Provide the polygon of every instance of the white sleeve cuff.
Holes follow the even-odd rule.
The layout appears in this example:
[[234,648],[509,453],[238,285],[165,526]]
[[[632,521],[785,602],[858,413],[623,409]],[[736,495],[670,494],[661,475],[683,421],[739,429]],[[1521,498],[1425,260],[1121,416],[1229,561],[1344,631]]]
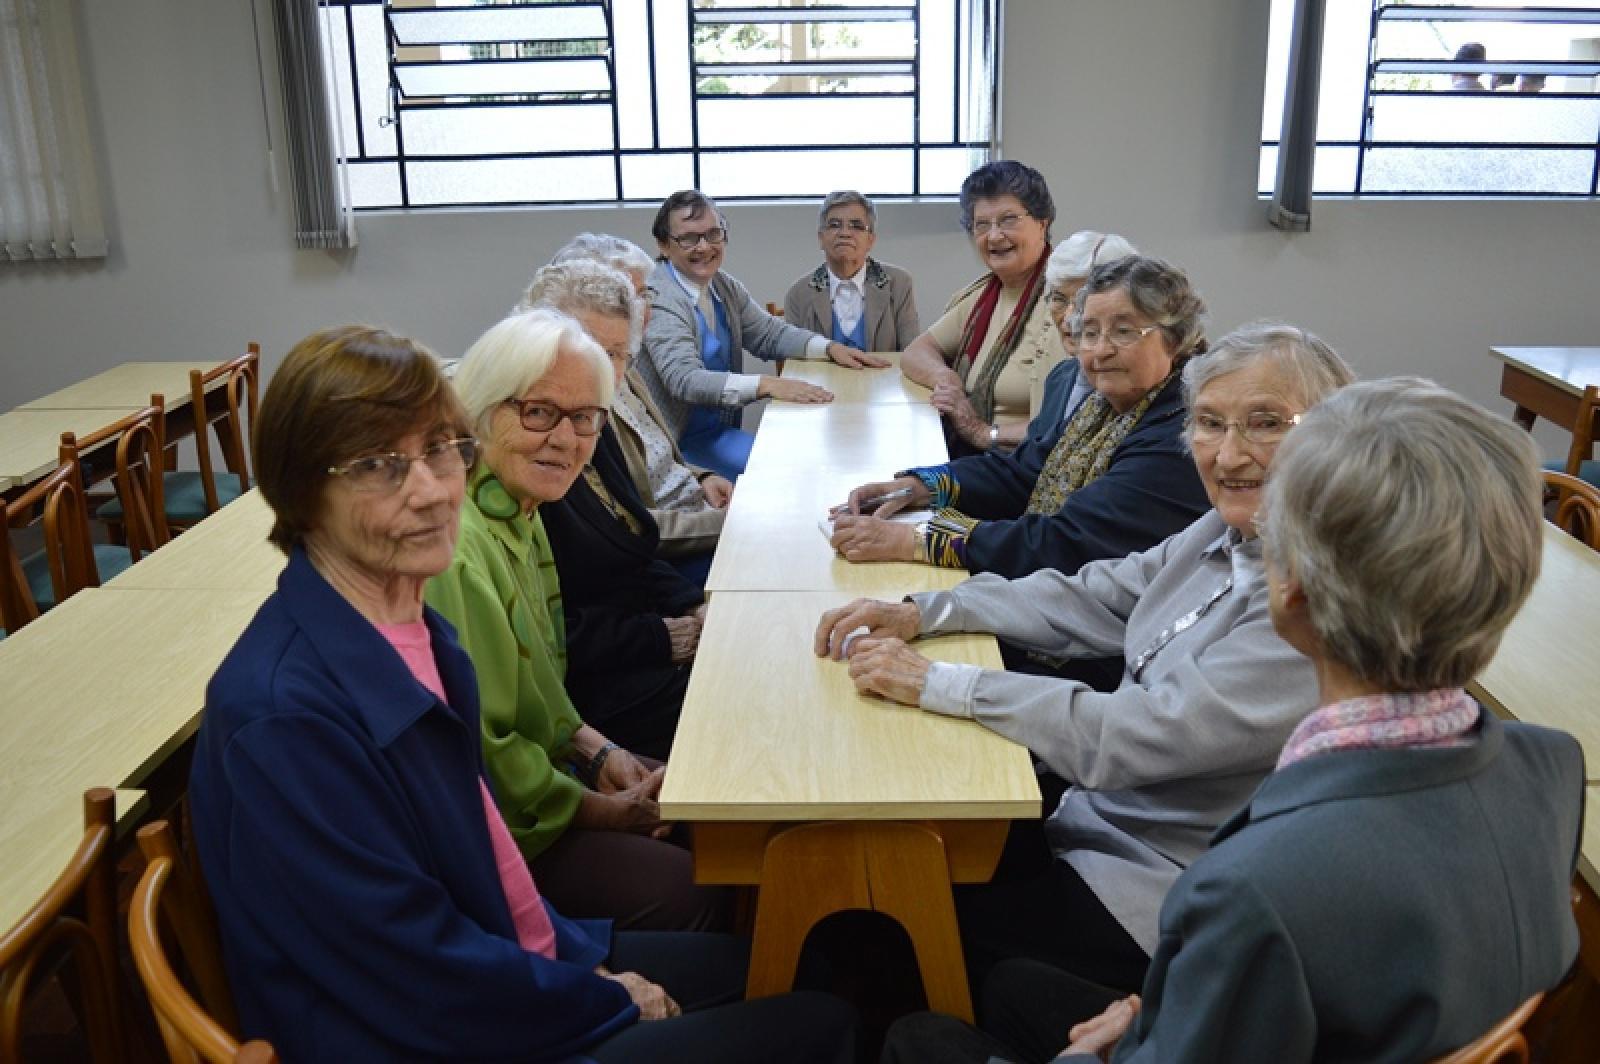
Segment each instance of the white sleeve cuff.
[[761,378],[759,375],[728,373],[721,395],[721,405],[728,407],[737,407],[746,405],[757,400]]
[[819,334],[814,334],[807,342],[803,358],[814,360],[828,360],[828,349],[830,342],[828,338]]
[[965,719],[973,719],[973,692],[983,668],[975,665],[933,662],[927,672],[919,704],[924,709],[944,715]]

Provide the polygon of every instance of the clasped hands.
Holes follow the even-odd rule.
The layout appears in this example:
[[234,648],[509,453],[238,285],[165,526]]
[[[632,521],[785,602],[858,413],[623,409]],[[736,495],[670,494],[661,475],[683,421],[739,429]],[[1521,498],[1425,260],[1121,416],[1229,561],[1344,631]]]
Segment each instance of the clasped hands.
[[958,436],[977,451],[987,451],[991,445],[991,424],[980,416],[972,404],[961,378],[954,372],[940,376],[934,386],[929,401],[932,406],[945,416]]
[[848,605],[823,613],[814,638],[814,653],[839,662],[848,659],[850,676],[857,690],[907,705],[918,705],[931,661],[907,645],[907,641],[916,638],[920,630],[918,607],[912,602],[891,603],[868,599],[857,599]]

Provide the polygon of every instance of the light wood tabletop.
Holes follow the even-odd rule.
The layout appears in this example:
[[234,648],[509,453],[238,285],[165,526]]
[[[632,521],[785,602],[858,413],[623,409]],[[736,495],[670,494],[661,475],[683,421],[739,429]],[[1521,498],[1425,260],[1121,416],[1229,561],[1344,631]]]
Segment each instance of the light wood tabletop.
[[1563,428],[1571,430],[1577,418],[1579,403],[1586,386],[1600,386],[1600,347],[1518,347],[1504,346],[1490,348],[1490,356],[1503,362],[1500,393],[1515,404],[1514,419],[1525,428],[1531,428],[1537,417],[1542,417]]
[[59,459],[60,437],[64,431],[83,436],[109,424],[141,407],[142,403],[109,408],[22,410],[0,414],[0,490],[25,486],[56,468]]
[[876,353],[892,362],[888,368],[852,370],[828,360],[812,359],[793,359],[785,362],[782,376],[786,379],[800,380],[826,388],[835,395],[835,403],[894,404],[927,404],[932,391],[907,379],[899,370],[899,353]]
[[912,404],[865,405],[834,402],[820,405],[772,404],[762,413],[762,419],[747,467],[747,474],[790,473],[801,477],[816,469],[834,469],[856,473],[864,480],[889,479],[895,471],[913,466],[942,463],[947,455],[938,414],[931,406]]
[[[190,370],[208,370],[223,362],[223,357],[203,361],[127,362],[20,406],[19,410],[104,408],[109,409],[141,407],[148,403],[152,394],[161,394],[168,410],[187,405],[190,399]],[[212,387],[221,387],[226,381],[220,377]]]
[[841,503],[863,479],[852,471],[816,469],[801,475],[747,474],[738,482],[705,588],[710,592],[795,590],[804,591],[840,591],[855,595],[886,596],[897,598],[910,592],[948,589],[966,578],[968,572],[912,563],[850,563],[834,551],[819,525],[831,506]]
[[105,590],[172,590],[176,589],[250,591],[266,595],[276,588],[276,580],[287,562],[285,556],[266,541],[274,518],[258,489],[253,489],[175,538],[172,542],[127,569],[104,585]]
[[1600,778],[1600,633],[1600,554],[1546,523],[1541,573],[1530,597],[1509,626],[1493,660],[1468,689],[1500,716],[1564,730],[1577,738],[1583,749],[1590,780]]
[[[84,834],[83,792],[100,784],[88,783],[75,791],[68,786],[35,789],[15,795],[21,806],[8,806],[5,817],[0,819],[0,847],[7,857],[0,865],[0,929],[10,929],[41,898],[67,865]],[[148,797],[140,790],[120,789],[115,791],[115,812],[119,836],[127,825],[134,824],[147,813]]]

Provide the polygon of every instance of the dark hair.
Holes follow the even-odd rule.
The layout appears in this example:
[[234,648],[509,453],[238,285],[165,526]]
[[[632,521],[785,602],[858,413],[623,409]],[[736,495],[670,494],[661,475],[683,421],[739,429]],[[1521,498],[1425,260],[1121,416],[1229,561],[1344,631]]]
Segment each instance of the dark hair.
[[1094,269],[1076,297],[1075,314],[1081,319],[1089,295],[1123,288],[1139,313],[1161,327],[1175,359],[1205,352],[1207,347],[1204,331],[1205,304],[1181,269],[1153,257],[1134,255],[1102,264]]
[[1057,214],[1047,185],[1040,173],[1027,165],[1011,160],[998,160],[979,167],[964,180],[960,192],[960,224],[965,231],[972,232],[974,206],[978,200],[1010,195],[1018,200],[1030,216],[1044,223],[1047,231]]
[[288,554],[320,521],[329,468],[355,457],[389,449],[409,433],[441,429],[455,436],[471,435],[467,417],[431,353],[415,341],[369,326],[344,326],[318,332],[297,343],[273,377],[262,400],[254,430],[255,465],[261,491],[275,515],[268,540]]
[[666,198],[658,209],[652,225],[652,234],[659,245],[671,239],[670,218],[673,213],[688,208],[688,220],[699,218],[706,210],[714,213],[725,233],[729,231],[727,221],[713,199],[698,190],[690,189],[675,192]]
[[1453,57],[1455,61],[1486,61],[1487,55],[1485,46],[1478,42],[1467,42],[1460,46]]

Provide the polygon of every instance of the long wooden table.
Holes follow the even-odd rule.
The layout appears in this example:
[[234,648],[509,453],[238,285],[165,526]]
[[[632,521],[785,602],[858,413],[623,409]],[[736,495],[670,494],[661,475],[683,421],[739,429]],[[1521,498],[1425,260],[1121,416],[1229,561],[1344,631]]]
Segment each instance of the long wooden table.
[[1580,400],[1586,387],[1600,384],[1600,347],[1505,347],[1490,348],[1490,355],[1502,362],[1500,394],[1515,404],[1514,419],[1526,429],[1531,429],[1537,417],[1542,417],[1569,431],[1574,427]]
[[[20,406],[18,410],[138,408],[147,404],[153,394],[161,394],[168,408],[175,408],[190,401],[190,371],[197,369],[205,372],[223,362],[221,357],[204,361],[148,361],[124,363]],[[223,383],[220,379],[214,386],[220,388]]]
[[59,460],[60,438],[64,432],[71,432],[80,437],[99,429],[142,407],[149,400],[147,395],[144,402],[111,408],[16,410],[0,415],[0,493],[23,488],[56,468]]
[[909,467],[943,462],[947,456],[938,414],[931,406],[911,404],[869,404],[838,402],[822,405],[777,404],[765,410],[742,482],[771,473],[798,479],[817,469],[849,470],[866,479],[889,479],[895,471]]
[[899,353],[878,353],[879,357],[887,359],[892,363],[888,368],[855,371],[845,370],[833,363],[819,360],[792,359],[785,361],[782,376],[786,379],[800,380],[827,388],[834,394],[836,403],[851,404],[927,404],[932,391],[903,377],[898,367]]
[[157,551],[127,569],[104,585],[105,590],[204,590],[257,592],[263,598],[276,588],[276,580],[287,562],[285,556],[266,541],[274,518],[258,489],[253,489]]

